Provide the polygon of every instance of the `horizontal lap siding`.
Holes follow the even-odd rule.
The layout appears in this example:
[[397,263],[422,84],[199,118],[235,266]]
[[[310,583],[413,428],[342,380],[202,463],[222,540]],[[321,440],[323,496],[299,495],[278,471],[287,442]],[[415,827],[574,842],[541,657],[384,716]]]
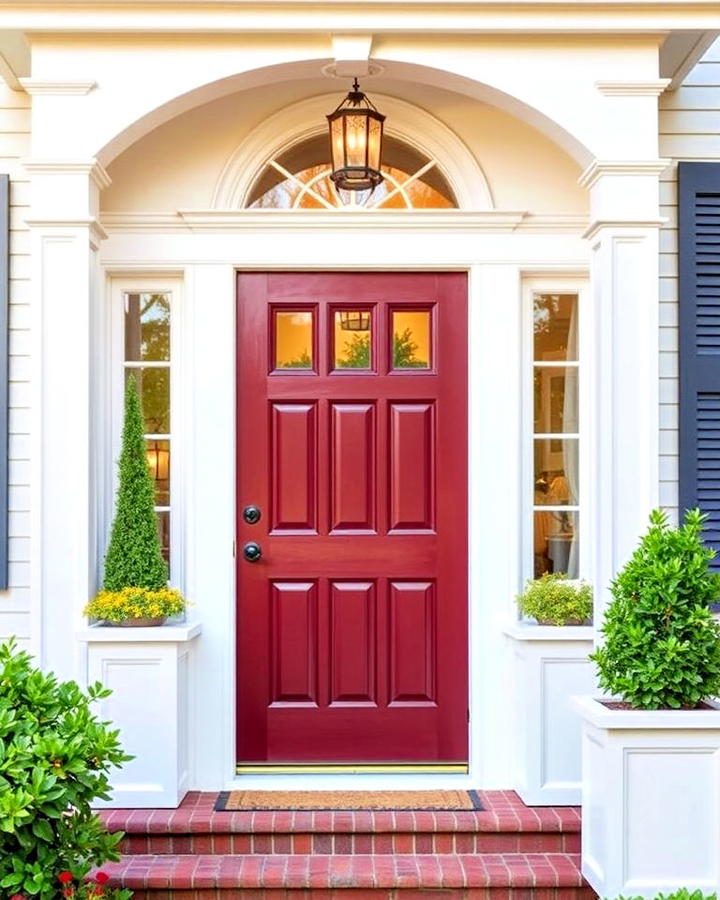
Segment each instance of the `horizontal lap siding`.
[[9,590],[0,592],[0,640],[11,635],[18,636],[22,645],[27,643],[31,634],[30,608],[30,368],[29,248],[28,232],[24,223],[27,213],[29,186],[20,160],[30,154],[30,99],[25,93],[11,90],[0,81],[0,171],[10,176],[10,253],[9,324],[10,328],[9,393]]
[[678,90],[664,94],[660,99],[660,156],[674,161],[661,178],[660,195],[661,215],[667,219],[660,236],[660,332],[660,502],[675,518],[678,513],[678,267],[677,240],[677,162],[681,160],[720,161],[720,40],[717,40]]

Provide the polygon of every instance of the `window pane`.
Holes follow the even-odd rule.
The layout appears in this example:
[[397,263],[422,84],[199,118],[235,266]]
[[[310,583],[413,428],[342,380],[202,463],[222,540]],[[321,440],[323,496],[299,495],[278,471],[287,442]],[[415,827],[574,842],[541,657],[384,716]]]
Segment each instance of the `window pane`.
[[313,369],[313,314],[309,311],[277,311],[275,315],[275,368],[296,369]]
[[126,377],[135,377],[140,393],[145,423],[145,434],[170,434],[170,368],[132,368],[126,370]]
[[393,369],[428,369],[431,365],[431,343],[430,310],[421,311],[393,311],[392,316],[393,346]]
[[534,515],[534,577],[538,577],[547,572],[565,572],[572,578],[578,578],[579,543],[578,520],[578,512],[537,511]]
[[368,369],[372,368],[372,357],[371,330],[372,326],[370,310],[341,310],[334,313],[334,351],[336,368]]
[[534,377],[534,429],[536,433],[551,433],[556,434],[565,432],[578,433],[578,368],[535,368]]
[[160,293],[130,293],[126,295],[125,336],[125,359],[129,361],[168,361],[170,357],[170,298],[168,294]]
[[170,506],[170,442],[166,440],[148,440],[146,451],[147,462],[155,485],[155,506]]
[[169,511],[162,511],[157,513],[158,521],[158,530],[163,556],[168,563],[170,556],[170,515]]
[[534,349],[534,359],[538,361],[559,360],[577,360],[577,294],[547,294],[535,293],[533,299]]
[[535,439],[534,444],[534,506],[578,505],[578,439]]

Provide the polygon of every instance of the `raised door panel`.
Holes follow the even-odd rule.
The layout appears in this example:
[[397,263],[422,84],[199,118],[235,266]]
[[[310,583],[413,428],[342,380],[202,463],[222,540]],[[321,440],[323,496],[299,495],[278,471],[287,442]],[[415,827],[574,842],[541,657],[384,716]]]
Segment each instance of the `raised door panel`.
[[317,706],[318,662],[317,637],[318,632],[317,621],[318,614],[317,587],[316,582],[275,582],[270,585],[270,634],[271,706],[293,704]]
[[434,405],[430,403],[391,403],[389,411],[390,421],[389,489],[390,503],[389,531],[429,531],[434,529],[434,495],[435,483],[434,460],[435,454]]
[[271,409],[271,482],[272,532],[317,532],[317,412],[315,403],[273,403]]
[[389,696],[391,705],[434,703],[436,698],[437,662],[436,594],[434,582],[391,582],[389,586],[389,625],[390,685]]
[[332,705],[376,705],[376,588],[373,582],[335,582],[330,584],[330,678],[331,682],[330,699]]
[[375,459],[375,406],[369,403],[331,403],[331,528],[332,532],[371,533],[375,531],[376,470]]

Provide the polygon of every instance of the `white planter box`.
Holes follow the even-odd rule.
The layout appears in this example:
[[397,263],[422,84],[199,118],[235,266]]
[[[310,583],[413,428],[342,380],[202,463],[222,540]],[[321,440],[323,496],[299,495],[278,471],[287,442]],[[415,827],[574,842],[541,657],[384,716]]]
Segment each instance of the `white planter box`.
[[505,630],[513,643],[516,665],[515,669],[516,747],[514,788],[527,805],[579,805],[581,800],[581,721],[570,703],[571,697],[585,691],[591,693],[594,689],[594,668],[587,658],[593,647],[593,628],[583,626],[543,626],[519,624]]
[[619,895],[651,897],[683,887],[715,892],[720,884],[720,710],[664,711],[611,710],[589,697],[576,697],[573,702],[583,721],[582,873],[600,896],[613,898]]
[[201,633],[200,623],[142,628],[92,626],[79,633],[78,638],[87,644],[88,683],[99,681],[114,692],[100,704],[100,716],[119,728],[123,749],[136,758],[111,775],[113,788],[111,802],[98,801],[97,807],[177,807],[190,786],[189,722],[191,705],[193,640]]

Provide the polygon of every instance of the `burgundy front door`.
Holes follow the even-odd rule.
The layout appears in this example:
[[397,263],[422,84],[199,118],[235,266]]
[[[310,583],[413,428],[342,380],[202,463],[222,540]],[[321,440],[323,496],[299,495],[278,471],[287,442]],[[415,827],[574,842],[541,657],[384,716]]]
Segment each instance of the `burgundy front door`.
[[238,379],[237,568],[238,760],[243,763],[461,763],[467,761],[467,285],[464,273],[243,273],[238,275]]

